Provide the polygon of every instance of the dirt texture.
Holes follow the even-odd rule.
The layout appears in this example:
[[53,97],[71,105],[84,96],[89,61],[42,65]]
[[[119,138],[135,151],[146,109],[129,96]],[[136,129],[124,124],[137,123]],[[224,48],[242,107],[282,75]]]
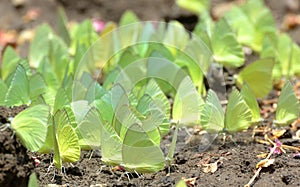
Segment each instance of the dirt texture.
[[[232,140],[223,141],[221,135],[217,138],[209,149],[204,152],[199,152],[201,136],[196,129],[189,129],[192,136],[188,135],[184,129],[180,131],[173,163],[171,167],[157,173],[140,175],[134,174],[128,174],[120,170],[120,168],[105,167],[101,161],[101,151],[87,152],[82,152],[80,161],[71,165],[65,165],[65,173],[60,173],[51,166],[53,155],[43,155],[27,152],[9,129],[0,132],[0,187],[27,186],[29,175],[34,171],[37,175],[41,186],[52,184],[68,186],[163,186],[174,186],[181,178],[190,179],[190,186],[244,186],[256,172],[256,164],[263,159],[256,156],[270,151],[271,145],[259,143],[251,138],[253,129],[233,135]],[[67,0],[24,0],[24,4],[15,6],[8,0],[1,0],[0,7],[1,17],[0,22],[1,30],[13,30],[18,33],[34,27],[45,21],[55,27],[57,6],[62,5],[65,9],[69,20],[80,21],[87,18],[97,18],[106,21],[118,21],[123,12],[127,9],[131,9],[143,20],[165,20],[176,19],[184,23],[190,30],[197,21],[196,17],[176,7],[173,0],[115,0],[111,1],[103,0],[79,0],[75,1]],[[299,173],[300,159],[294,156],[294,151],[285,148],[286,153],[271,156],[276,159],[274,164],[263,169],[254,183],[255,187],[266,186],[300,186],[300,177]],[[278,1],[266,0],[267,4],[271,9],[280,28],[282,24],[287,13],[299,13],[299,8],[291,10],[284,1]],[[299,140],[291,138],[300,127],[299,123],[294,126],[294,131],[288,130],[279,140],[286,145],[300,147]],[[0,108],[0,124],[8,123],[8,118],[16,115],[21,109]],[[261,110],[266,119],[272,118],[274,112],[272,102],[268,104],[261,102]],[[24,16],[34,8],[40,11],[39,16],[32,21],[24,22]],[[300,41],[300,30],[298,26],[287,31],[299,45]],[[163,139],[162,149],[167,153],[172,137],[172,132]],[[210,163],[216,163],[218,169],[214,172],[204,172],[204,168]],[[215,8],[224,3],[229,3],[233,1],[216,0],[212,2]],[[28,49],[23,47],[20,53],[26,56]],[[276,99],[276,90],[268,100]],[[256,138],[264,140],[263,134],[257,134]],[[34,157],[41,162],[35,166]],[[246,59],[252,59],[256,57],[250,56]],[[300,92],[298,86],[298,97]]]

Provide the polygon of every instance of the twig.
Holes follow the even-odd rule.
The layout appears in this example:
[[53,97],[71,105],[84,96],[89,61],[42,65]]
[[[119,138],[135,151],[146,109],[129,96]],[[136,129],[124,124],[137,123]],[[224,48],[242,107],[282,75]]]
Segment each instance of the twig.
[[[250,187],[260,173],[260,172],[262,169],[262,167],[258,168],[260,169],[257,169],[254,175],[250,180],[244,187]],[[267,155],[266,159],[269,159],[274,152],[276,147],[276,144],[273,142],[275,145],[275,146],[272,150],[271,148],[271,152]],[[264,142],[268,142],[268,143],[270,142],[266,141]]]
[[[282,144],[281,147],[285,149],[296,151],[300,151],[300,148],[293,146],[286,145]],[[259,143],[268,145],[273,144],[268,141],[263,140],[259,139],[255,139],[255,141]],[[272,142],[275,143],[273,145],[276,143]]]

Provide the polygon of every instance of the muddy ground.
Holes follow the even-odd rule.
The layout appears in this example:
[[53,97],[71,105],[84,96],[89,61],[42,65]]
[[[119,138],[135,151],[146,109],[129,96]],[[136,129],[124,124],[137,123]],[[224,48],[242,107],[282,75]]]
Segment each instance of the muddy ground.
[[[194,178],[195,186],[244,186],[254,174],[256,165],[261,159],[257,155],[270,152],[270,146],[254,141],[251,137],[253,129],[233,135],[233,140],[222,141],[221,135],[206,152],[199,152],[199,142],[201,137],[195,129],[189,131],[194,135],[190,138],[184,129],[180,131],[173,165],[168,173],[168,169],[154,174],[146,174],[139,176],[134,174],[128,175],[121,171],[110,172],[112,168],[102,167],[101,158],[101,152],[94,152],[91,157],[91,152],[83,152],[81,160],[73,165],[66,165],[66,174],[54,173],[54,168],[49,168],[52,160],[51,155],[40,155],[27,152],[10,130],[0,131],[0,187],[27,186],[28,177],[33,170],[37,173],[40,185],[55,184],[69,186],[88,186],[92,185],[113,186],[173,186],[182,178]],[[1,0],[0,7],[1,16],[0,21],[0,30],[13,30],[18,34],[43,22],[47,22],[55,27],[56,17],[56,9],[58,5],[64,6],[69,20],[80,21],[87,18],[97,18],[106,21],[118,21],[123,11],[131,8],[142,20],[164,20],[177,19],[185,23],[191,29],[198,19],[188,13],[177,8],[172,0],[116,0],[112,1],[102,0],[79,0],[75,1],[69,0],[26,0],[22,6],[13,6],[10,0]],[[294,151],[286,149],[286,153],[271,157],[276,159],[274,164],[262,170],[259,176],[253,186],[300,186],[300,177],[299,173],[300,159],[294,158]],[[281,27],[285,16],[289,13],[300,13],[299,9],[291,10],[284,1],[278,1],[266,0],[267,4],[271,9],[276,19],[278,26]],[[0,108],[0,123],[7,123],[8,117],[12,117],[21,110]],[[288,129],[287,133],[280,139],[284,144],[299,147],[299,141],[292,138],[295,132]],[[33,21],[28,22],[24,21],[24,15],[34,8],[40,11],[40,15]],[[205,164],[211,163],[218,162],[218,169],[213,173],[205,173],[203,169]],[[299,27],[287,31],[296,42],[300,43]],[[172,133],[164,138],[162,149],[167,151],[172,135]],[[215,7],[220,7],[220,3],[230,3],[230,1],[218,0],[213,3]],[[265,108],[272,108],[272,105],[265,105],[261,102],[261,111],[270,111]],[[25,57],[28,49],[24,48],[19,51]],[[35,167],[34,156],[41,162]],[[262,134],[258,134],[255,138],[264,139]],[[272,118],[272,113],[266,116]],[[295,130],[300,127],[296,125]]]

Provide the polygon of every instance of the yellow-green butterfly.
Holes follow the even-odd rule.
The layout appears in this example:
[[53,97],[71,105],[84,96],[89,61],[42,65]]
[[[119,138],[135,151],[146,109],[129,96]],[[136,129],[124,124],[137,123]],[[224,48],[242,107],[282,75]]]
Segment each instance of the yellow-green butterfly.
[[45,141],[46,140],[48,124],[49,110],[49,106],[45,105],[35,105],[21,112],[12,120],[11,124],[11,128],[15,131],[17,136],[21,141],[24,146],[31,151],[37,151],[41,148]]
[[276,110],[276,114],[274,122],[275,125],[280,126],[288,125],[294,121],[299,117],[299,112],[300,108],[299,101],[296,96],[293,90],[291,83],[288,81],[287,81],[282,89],[281,93],[278,100],[278,105]]
[[264,97],[271,91],[272,87],[272,73],[274,64],[274,60],[272,59],[261,59],[252,63],[247,66],[237,75],[236,80],[237,86],[242,87],[243,84],[246,83],[250,86],[253,91],[255,95],[255,96],[259,98]]
[[200,119],[203,129],[210,133],[226,132],[233,133],[248,129],[251,124],[251,120],[252,116],[249,108],[244,100],[241,95],[235,87],[231,93],[229,97],[225,115],[220,102],[216,94],[213,90],[209,90],[206,100],[206,102],[203,108]]
[[180,84],[175,97],[174,99],[173,110],[173,119],[174,123],[179,124],[179,126],[183,126],[194,125],[199,123],[200,111],[204,104],[204,102],[198,93],[192,81],[189,76],[186,76],[182,81]]
[[70,163],[78,161],[80,157],[80,147],[78,137],[75,131],[72,127],[68,122],[67,115],[65,111],[66,110],[58,110],[53,118],[52,117],[53,122],[53,126],[54,154],[54,164],[56,168],[61,170],[62,168],[62,163],[65,162],[70,162]]
[[256,124],[260,122],[262,122],[263,118],[262,120],[260,113],[260,109],[257,101],[253,91],[247,83],[245,84],[244,84],[242,88],[240,93],[248,106],[250,108],[252,115],[251,123]]

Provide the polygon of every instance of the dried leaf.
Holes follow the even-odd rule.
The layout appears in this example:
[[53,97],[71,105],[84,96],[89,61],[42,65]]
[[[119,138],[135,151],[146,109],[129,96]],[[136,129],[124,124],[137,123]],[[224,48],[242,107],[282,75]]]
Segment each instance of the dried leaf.
[[266,158],[268,154],[269,153],[264,153],[257,155],[257,158]]
[[31,8],[33,9],[29,9],[25,14],[22,19],[23,19],[24,23],[28,23],[32,21],[34,21],[39,17],[41,12],[39,8]]
[[24,30],[20,32],[17,42],[18,45],[21,45],[26,42],[29,42],[33,39],[34,35],[34,30],[26,29],[28,30]]
[[256,164],[256,168],[267,167],[268,167],[273,164],[274,164],[275,160],[276,159],[264,159],[262,160]]
[[219,160],[213,163],[207,164],[203,164],[203,172],[206,173],[213,173],[217,171],[219,163],[220,164],[222,164],[222,162],[219,158]]
[[201,159],[199,163],[199,164],[196,165],[200,167],[201,167],[209,163],[211,158],[210,157],[206,157],[202,159]]
[[276,129],[272,130],[272,134],[274,136],[271,138],[277,139],[281,137],[283,135],[285,135],[283,134],[287,131],[284,129]]
[[195,186],[197,177],[192,177],[194,178],[189,178],[185,179],[187,178],[182,178],[187,185],[190,186]]
[[204,173],[212,173],[216,172],[218,168],[218,164],[215,162],[216,163],[206,164],[204,165],[203,170]]

